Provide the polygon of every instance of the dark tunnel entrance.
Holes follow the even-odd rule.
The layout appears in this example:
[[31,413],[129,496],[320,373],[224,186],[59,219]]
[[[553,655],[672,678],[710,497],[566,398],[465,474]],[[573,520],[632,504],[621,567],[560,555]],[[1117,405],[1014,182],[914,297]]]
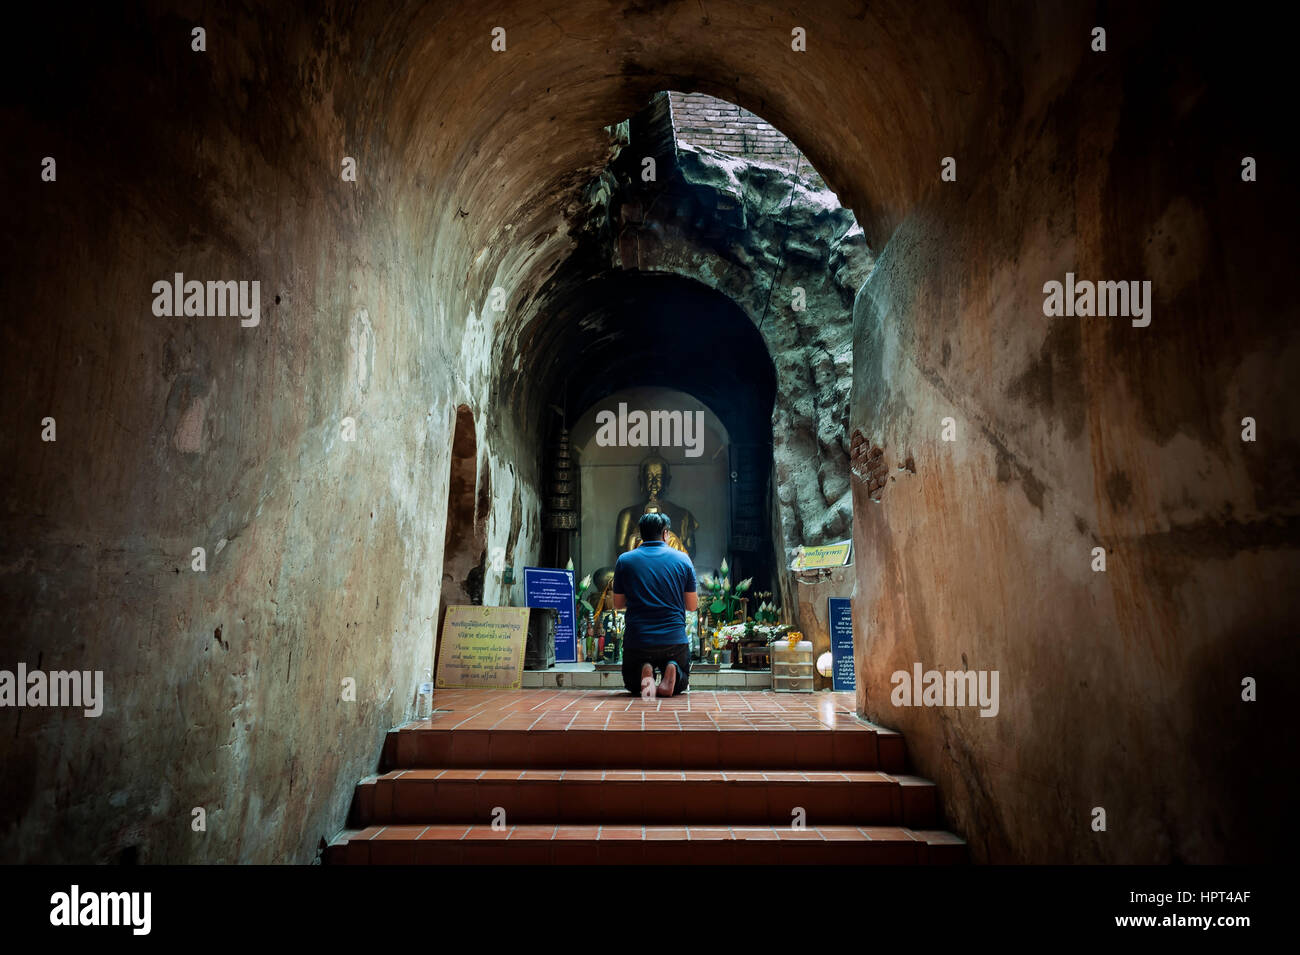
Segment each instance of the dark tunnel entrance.
[[547,521],[541,550],[547,561],[561,567],[571,558],[579,577],[613,563],[619,547],[619,516],[648,498],[640,477],[643,463],[661,457],[668,472],[664,496],[670,507],[700,523],[689,548],[699,573],[712,573],[726,560],[732,580],[753,578],[753,591],[770,591],[776,557],[771,517],[772,417],[777,382],[773,364],[759,332],[731,299],[697,282],[674,276],[630,272],[608,274],[585,284],[560,312],[552,316],[548,327],[563,329],[541,349],[534,387],[549,411],[542,465],[543,484],[551,483],[558,443],[568,441],[576,478],[568,496],[553,494],[547,509],[583,515],[575,528],[563,527],[564,521]]

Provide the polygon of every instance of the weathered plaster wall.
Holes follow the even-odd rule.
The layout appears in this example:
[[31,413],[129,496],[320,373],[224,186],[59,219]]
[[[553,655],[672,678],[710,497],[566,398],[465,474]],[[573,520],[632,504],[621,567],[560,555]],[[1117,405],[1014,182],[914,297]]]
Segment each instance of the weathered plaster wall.
[[[1153,33],[1132,23],[1129,33],[1112,28],[1110,53],[1091,59],[1082,43],[1072,77],[1023,93],[1033,109],[1003,149],[960,157],[958,183],[938,185],[893,235],[856,302],[852,426],[883,453],[885,488],[872,495],[866,454],[855,487],[859,705],[868,716],[903,732],[916,770],[937,780],[951,824],[970,840],[975,859],[998,862],[1206,862],[1257,859],[1280,851],[1273,830],[1286,809],[1276,758],[1283,749],[1280,701],[1295,673],[1296,481],[1296,307],[1285,278],[1289,265],[1270,209],[1294,207],[1295,187],[1279,175],[1244,184],[1239,173],[1244,154],[1281,173],[1265,105],[1234,94],[1267,89],[1247,72],[1212,59],[1217,44],[1197,26]],[[1043,284],[1071,271],[1082,279],[1150,279],[1155,299],[1149,327],[1135,328],[1127,318],[1045,318]],[[1000,671],[1000,710],[993,718],[971,708],[894,706],[891,674],[923,669]],[[1243,703],[1241,681],[1251,675],[1273,691]],[[1259,442],[1243,443],[1241,418],[1261,421]],[[1091,570],[1093,547],[1106,550],[1106,572]],[[1092,831],[1093,807],[1106,809],[1107,830]],[[941,441],[944,418],[953,418],[956,441]]]
[[[210,40],[207,55],[189,50],[189,18],[151,9],[127,37],[113,20],[88,23],[84,34],[35,25],[28,69],[45,98],[4,116],[22,150],[6,155],[7,182],[17,183],[4,236],[5,393],[13,424],[4,431],[3,593],[7,620],[3,667],[103,670],[106,703],[97,720],[64,709],[3,710],[0,857],[10,861],[307,861],[343,821],[357,779],[373,770],[384,731],[410,716],[417,683],[434,655],[453,409],[466,402],[479,420],[479,472],[494,475],[486,544],[528,553],[536,544],[536,497],[484,423],[490,332],[435,260],[444,247],[419,238],[423,191],[391,162],[386,135],[360,103],[385,91],[356,85],[350,67],[364,60],[341,25],[236,11],[202,16]],[[261,281],[261,323],[244,329],[234,317],[158,318],[152,312],[152,284],[179,271],[191,278]],[[44,184],[30,174],[45,154],[57,157],[57,182]],[[358,159],[357,183],[338,178],[345,154]],[[47,414],[57,421],[57,442],[42,443],[40,422]],[[191,831],[192,808],[207,810],[207,832]],[[206,571],[192,571],[193,547],[206,547]],[[499,574],[485,585],[489,601],[502,598]],[[355,680],[355,703],[341,700],[344,679]],[[343,440],[345,418],[355,421],[355,441]]]

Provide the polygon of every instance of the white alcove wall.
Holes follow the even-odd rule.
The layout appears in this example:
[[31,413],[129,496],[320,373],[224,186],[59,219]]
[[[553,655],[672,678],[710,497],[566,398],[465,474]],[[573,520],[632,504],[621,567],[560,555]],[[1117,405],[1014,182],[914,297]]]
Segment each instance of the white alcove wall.
[[[640,462],[655,450],[669,463],[670,483],[664,498],[691,511],[698,522],[694,560],[698,573],[713,572],[722,561],[729,536],[729,437],[723,424],[703,403],[686,393],[666,388],[640,387],[617,391],[592,406],[579,418],[571,432],[571,442],[580,474],[581,526],[575,549],[580,558],[576,569],[583,575],[612,564],[616,557],[614,536],[620,510],[646,500],[637,483]],[[702,452],[698,457],[687,456],[685,447],[603,446],[597,443],[597,415],[604,410],[618,414],[620,403],[625,403],[628,411],[679,411],[685,414],[703,413],[704,430]]]

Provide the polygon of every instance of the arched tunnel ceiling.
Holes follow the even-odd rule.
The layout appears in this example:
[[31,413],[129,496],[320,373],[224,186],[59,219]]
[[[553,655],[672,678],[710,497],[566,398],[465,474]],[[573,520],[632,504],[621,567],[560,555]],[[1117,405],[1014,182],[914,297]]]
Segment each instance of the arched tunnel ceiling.
[[744,313],[728,297],[699,283],[678,276],[611,271],[576,288],[555,312],[544,314],[520,343],[520,374],[505,377],[512,393],[497,396],[539,428],[544,423],[548,405],[562,403],[570,424],[595,402],[622,387],[656,385],[692,393],[717,414],[735,441],[769,443],[776,379],[772,361],[762,338]]
[[[603,128],[634,115],[658,89],[698,90],[728,99],[762,116],[788,135],[857,217],[872,248],[880,248],[908,208],[935,182],[939,161],[978,128],[987,137],[1007,106],[1005,69],[978,11],[964,4],[895,2],[826,4],[794,14],[780,2],[721,2],[700,5],[647,3],[630,7],[613,19],[606,2],[504,3],[467,10],[442,4],[413,7],[404,15],[376,12],[357,15],[373,21],[373,40],[360,55],[362,72],[382,77],[364,110],[371,135],[385,138],[404,174],[426,184],[429,203],[417,211],[417,232],[434,237],[433,271],[458,277],[473,304],[485,301],[491,289],[506,281],[513,300],[529,299],[571,247],[565,226],[581,191],[609,159],[610,138]],[[507,51],[492,53],[489,32],[498,25],[506,30]],[[806,30],[807,52],[791,50],[791,30]],[[1003,89],[1003,99],[993,103],[986,95],[989,89]]]

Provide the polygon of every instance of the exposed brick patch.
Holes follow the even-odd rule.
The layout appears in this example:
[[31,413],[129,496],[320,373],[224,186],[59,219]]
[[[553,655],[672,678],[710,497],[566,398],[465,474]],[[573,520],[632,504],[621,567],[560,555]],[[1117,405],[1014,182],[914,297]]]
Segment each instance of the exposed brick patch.
[[850,467],[852,476],[858,480],[866,480],[868,472],[865,466],[866,456],[870,449],[866,440],[860,429],[855,429],[851,435],[850,444]]
[[851,438],[850,456],[851,460],[851,472],[854,478],[867,484],[868,493],[872,500],[878,502],[889,479],[888,470],[881,447],[869,443],[859,430],[855,430]]
[[700,93],[684,93],[669,91],[675,134],[680,141],[732,155],[777,164],[793,174],[798,165],[800,181],[812,188],[825,189],[825,184],[799,149],[782,133],[757,115],[733,103]]

